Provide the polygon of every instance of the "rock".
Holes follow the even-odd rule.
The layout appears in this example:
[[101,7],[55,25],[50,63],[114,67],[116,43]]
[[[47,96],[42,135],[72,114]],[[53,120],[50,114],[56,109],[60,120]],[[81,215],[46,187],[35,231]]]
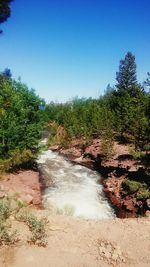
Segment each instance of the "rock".
[[137,209],[134,205],[133,201],[131,200],[133,199],[127,199],[129,200],[125,200],[124,199],[123,204],[127,210],[132,212],[135,213],[136,213]]
[[150,210],[150,199],[147,199],[146,204],[147,202],[147,206]]
[[150,210],[147,210],[145,214],[146,216],[146,217],[150,218]]
[[55,146],[50,146],[49,149],[53,151],[57,151],[59,149],[59,145],[53,145]]
[[77,158],[73,161],[78,162],[82,162],[83,158],[84,157],[80,157],[78,158]]
[[31,204],[33,200],[33,197],[30,195],[29,194],[21,196],[21,199],[28,204]]
[[77,158],[80,158],[82,156],[82,152],[80,148],[72,147],[71,148],[65,149],[61,149],[60,152],[63,156],[67,157],[69,160],[73,160]]
[[35,196],[32,201],[32,204],[36,206],[40,206],[41,202],[41,197],[39,196],[35,197],[37,196]]
[[98,152],[98,148],[97,148],[92,145],[92,146],[86,148],[84,154],[84,156],[88,156],[87,155],[92,159],[96,159],[98,155],[99,151]]

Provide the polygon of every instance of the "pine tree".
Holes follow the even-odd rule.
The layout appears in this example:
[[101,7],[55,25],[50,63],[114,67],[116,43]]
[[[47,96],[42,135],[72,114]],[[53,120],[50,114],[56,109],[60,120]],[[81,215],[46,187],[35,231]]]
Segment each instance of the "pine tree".
[[116,78],[117,82],[118,82],[116,86],[118,91],[118,93],[122,94],[125,90],[126,92],[129,91],[130,93],[137,84],[136,69],[135,56],[130,52],[128,52],[125,57],[125,59],[121,60],[120,63],[119,68],[119,72],[116,73]]
[[[0,0],[0,24],[4,22],[10,17],[11,13],[10,3],[14,0]],[[0,33],[2,33],[2,31],[0,28]]]

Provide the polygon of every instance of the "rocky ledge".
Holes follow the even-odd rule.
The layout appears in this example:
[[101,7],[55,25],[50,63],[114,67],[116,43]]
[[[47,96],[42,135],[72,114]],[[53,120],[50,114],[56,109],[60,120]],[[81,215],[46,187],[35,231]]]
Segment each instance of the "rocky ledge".
[[114,142],[114,148],[113,146],[114,155],[109,159],[104,158],[101,154],[100,148],[101,146],[101,139],[94,139],[90,145],[86,145],[85,140],[75,140],[71,143],[69,148],[65,149],[58,146],[49,147],[52,151],[57,151],[71,161],[77,164],[80,164],[87,167],[98,171],[104,178],[103,182],[104,186],[104,191],[117,211],[118,217],[122,218],[135,217],[142,215],[150,215],[150,196],[145,196],[142,198],[137,198],[137,194],[136,190],[132,192],[124,185],[126,180],[133,180],[146,185],[149,191],[150,183],[150,177],[149,164],[146,166],[145,162],[133,159],[128,150],[128,146]]
[[31,205],[38,207],[42,207],[42,199],[41,197],[42,183],[40,183],[40,177],[39,172],[31,170],[21,170],[16,172],[5,175],[6,176],[1,177],[0,186],[0,198],[2,198],[8,195],[12,196],[16,196],[19,200]]

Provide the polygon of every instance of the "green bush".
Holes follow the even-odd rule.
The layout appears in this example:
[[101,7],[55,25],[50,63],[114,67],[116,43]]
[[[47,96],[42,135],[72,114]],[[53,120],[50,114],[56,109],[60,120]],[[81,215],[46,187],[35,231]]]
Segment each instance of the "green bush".
[[7,220],[10,216],[12,213],[12,209],[11,202],[9,198],[5,198],[1,200],[0,201],[0,245],[10,245],[15,243],[19,240],[18,238],[18,234],[17,230],[11,231],[11,226],[7,221]]
[[132,180],[128,180],[127,178],[127,180],[123,182],[123,186],[128,189],[131,193],[133,193],[137,191],[141,188],[142,188],[143,185],[139,182]]
[[10,204],[10,200],[6,198],[5,198],[1,200],[0,201],[0,220],[3,221],[7,220],[10,216],[12,211]]
[[33,214],[32,213],[29,209],[23,209],[17,214],[16,215],[16,219],[23,222],[27,224],[32,234],[28,241],[29,243],[38,245],[39,246],[45,246],[47,245],[46,236],[46,230],[48,222],[48,220],[44,217],[40,219],[39,219]]
[[144,157],[145,153],[144,153],[141,151],[137,151],[132,148],[129,148],[129,153],[133,158],[135,160],[139,160]]
[[16,149],[16,150],[10,153],[10,155],[9,159],[0,159],[0,173],[3,173],[8,171],[12,169],[20,166],[25,165],[31,161],[35,159],[35,157],[31,151],[32,150],[26,149],[22,150],[22,151],[18,149]]
[[31,214],[32,215],[28,216],[26,222],[29,227],[29,228],[32,233],[32,235],[29,241],[31,243],[36,244],[40,246],[45,246],[47,245],[46,238],[46,227],[48,222],[46,218],[39,219],[35,216]]
[[138,200],[146,199],[150,197],[150,191],[148,189],[144,188],[140,188],[139,191],[138,191],[136,196]]
[[13,244],[19,240],[18,236],[18,232],[16,230],[12,231],[11,230],[11,224],[9,220],[9,216],[13,215],[17,221],[23,222],[27,224],[32,234],[28,241],[30,243],[37,244],[35,245],[42,246],[46,246],[47,244],[46,237],[46,233],[48,221],[45,217],[39,219],[33,214],[32,213],[29,208],[25,207],[24,204],[17,199],[17,196],[11,197],[5,197],[4,199],[0,200],[0,245],[7,244]]
[[12,79],[3,78],[0,74],[0,171],[6,171],[16,164],[17,166],[25,162],[27,162],[30,157],[32,158],[32,153],[35,154],[38,152],[38,145],[41,137],[41,133],[43,129],[45,123],[43,118],[44,108],[43,110],[45,104],[43,100],[38,97],[35,93],[33,89],[29,90],[27,86],[19,81],[16,81]]
[[9,170],[11,167],[11,159],[0,159],[0,173],[5,173],[3,172],[9,171]]
[[0,245],[10,245],[14,244],[19,241],[18,234],[17,230],[11,231],[10,228],[9,224],[8,224],[2,220],[0,218]]

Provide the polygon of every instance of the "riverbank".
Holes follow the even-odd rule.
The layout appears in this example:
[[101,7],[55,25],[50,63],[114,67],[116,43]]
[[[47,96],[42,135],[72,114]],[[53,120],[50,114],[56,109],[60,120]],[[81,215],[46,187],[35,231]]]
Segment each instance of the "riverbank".
[[40,179],[40,175],[38,171],[28,170],[19,170],[19,171],[3,175],[0,180],[0,198],[2,198],[7,195],[16,195],[18,199],[28,204],[38,208],[42,207],[42,197],[41,193],[43,187],[42,182]]
[[[69,148],[65,149],[58,146],[53,146],[49,148],[52,150],[57,151],[68,159],[76,164],[82,165],[97,171],[101,173],[103,177],[107,178],[103,182],[105,192],[113,205],[117,208],[118,212],[118,217],[123,218],[127,218],[136,217],[139,215],[145,215],[149,216],[150,210],[150,197],[145,197],[145,195],[138,199],[137,200],[136,193],[138,192],[131,192],[127,187],[123,186],[124,182],[128,180],[127,179],[136,181],[146,185],[148,189],[150,186],[149,161],[135,160],[129,151],[129,146],[115,142],[113,148],[114,153],[112,157],[106,160],[101,153],[100,147],[101,145],[101,139],[93,139],[90,145],[87,145],[84,139],[83,140],[79,139],[80,140],[73,140],[70,145]],[[146,155],[149,156],[149,154]]]
[[[51,266],[60,267],[106,267],[114,266],[121,267],[150,267],[150,257],[149,253],[150,241],[149,237],[150,227],[150,219],[146,218],[136,219],[126,219],[122,220],[120,219],[98,220],[85,220],[77,218],[62,216],[50,216],[46,213],[49,220],[48,236],[47,237],[48,244],[45,248],[27,244],[25,237],[29,235],[27,227],[22,223],[12,222],[20,232],[22,237],[17,246],[7,247],[0,248],[0,267],[26,267],[30,266],[35,267],[47,267]],[[45,211],[43,211],[41,216],[45,215]],[[41,210],[36,212],[41,214]]]
[[[117,208],[117,216],[121,218],[127,218],[136,217],[139,215],[143,215],[150,216],[150,198],[148,197],[141,199],[136,199],[136,192],[129,192],[129,190],[123,186],[124,182],[128,179],[135,180],[143,183],[147,183],[148,188],[150,186],[148,169],[143,162],[133,159],[130,154],[128,146],[120,144],[117,142],[114,143],[114,156],[110,159],[104,159],[100,153],[100,147],[101,141],[98,139],[93,139],[91,145],[87,145],[84,140],[79,139],[72,141],[69,148],[65,149],[58,146],[49,147],[53,151],[58,151],[61,155],[65,157],[70,161],[77,165],[78,164],[100,172],[103,178],[108,178],[103,180],[104,191],[115,208]],[[42,207],[42,194],[44,189],[50,185],[51,181],[47,179],[37,171],[28,170],[7,174],[0,182],[0,198],[8,194],[17,194],[24,201],[28,204],[40,208]]]

